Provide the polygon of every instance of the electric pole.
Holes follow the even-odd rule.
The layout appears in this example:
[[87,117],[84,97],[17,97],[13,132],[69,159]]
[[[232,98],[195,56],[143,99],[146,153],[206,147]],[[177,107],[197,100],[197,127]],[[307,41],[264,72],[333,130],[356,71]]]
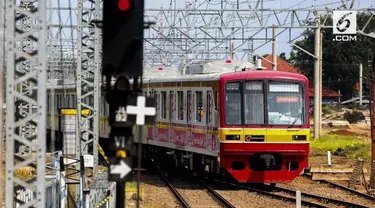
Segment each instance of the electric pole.
[[[370,187],[373,189],[375,189],[375,131],[374,133],[375,127],[375,118],[374,114],[375,104],[374,99],[375,101],[375,56],[373,57],[372,70],[373,77],[372,80],[372,88],[370,91],[371,96],[370,97],[369,101],[370,101],[369,105],[371,105],[370,112],[371,117],[372,115],[371,122],[371,168],[370,183]],[[372,104],[371,102],[372,100]]]
[[363,70],[362,63],[360,63],[359,66],[359,105],[363,106],[362,105],[363,100],[362,102],[363,91],[361,90],[363,90],[362,85],[363,82],[362,79]]
[[[320,98],[320,78],[321,76],[319,67],[320,51],[319,44],[320,46],[320,27],[318,27],[315,30],[314,51],[315,58],[314,61],[314,139],[318,139],[320,136],[320,125],[321,125],[320,121],[321,117],[320,111],[321,105]],[[320,20],[319,11],[316,11],[316,25],[320,26]]]
[[[320,36],[319,49],[319,107],[320,105],[319,120],[320,118],[319,123],[321,125],[317,126],[319,127],[319,136],[321,132],[322,116],[322,100],[323,96],[322,91],[323,85],[322,87],[323,66],[322,62],[323,54],[323,34],[321,30],[319,32]],[[319,23],[320,25],[320,22]]]

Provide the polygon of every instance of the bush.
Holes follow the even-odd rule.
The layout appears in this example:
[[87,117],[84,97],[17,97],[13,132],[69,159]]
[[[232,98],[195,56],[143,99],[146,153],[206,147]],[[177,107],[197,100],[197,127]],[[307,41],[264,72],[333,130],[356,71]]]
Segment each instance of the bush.
[[314,148],[327,151],[331,151],[335,155],[339,155],[354,159],[361,158],[367,160],[371,159],[371,139],[367,138],[352,136],[331,135],[323,136],[317,140],[312,140],[310,143],[311,148]]
[[354,111],[346,111],[344,114],[344,119],[348,121],[350,123],[356,123],[360,120],[364,120],[365,118],[365,117],[362,112]]

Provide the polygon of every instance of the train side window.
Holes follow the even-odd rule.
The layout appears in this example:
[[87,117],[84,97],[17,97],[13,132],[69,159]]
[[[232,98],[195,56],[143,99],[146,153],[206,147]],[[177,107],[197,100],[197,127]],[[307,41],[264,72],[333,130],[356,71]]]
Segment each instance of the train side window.
[[178,115],[177,119],[181,121],[184,120],[184,102],[183,91],[177,91],[177,115]]
[[192,97],[192,93],[191,91],[187,91],[187,121],[191,121],[192,120],[191,115],[192,112],[191,108],[192,110],[191,105]]
[[167,95],[166,91],[162,91],[161,94],[161,100],[160,105],[161,103],[160,107],[161,113],[160,118],[162,119],[166,119],[167,117]]
[[172,121],[173,121],[174,117],[174,109],[175,107],[174,102],[175,104],[174,99],[175,101],[174,96],[174,92],[172,91],[170,91],[169,96],[170,97],[169,102],[169,120]]
[[73,106],[71,107],[76,108],[77,102],[77,98],[76,94],[73,94]]
[[74,94],[71,94],[70,97],[70,102],[69,107],[72,108],[73,108],[74,102]]
[[50,96],[51,95],[47,94],[47,112],[50,113]]
[[207,111],[206,115],[207,117],[206,119],[207,123],[211,123],[212,121],[212,106],[213,108],[212,101],[212,93],[211,91],[207,91],[207,105],[206,107]]
[[158,93],[155,91],[153,91],[153,95],[156,102],[155,104],[156,108],[156,113],[155,118],[159,118],[158,117],[160,113],[159,110],[160,112],[160,107],[159,102],[160,104],[160,99]]
[[203,110],[203,92],[201,91],[197,91],[195,92],[195,96],[196,104],[195,102],[196,110],[196,122],[202,122]]

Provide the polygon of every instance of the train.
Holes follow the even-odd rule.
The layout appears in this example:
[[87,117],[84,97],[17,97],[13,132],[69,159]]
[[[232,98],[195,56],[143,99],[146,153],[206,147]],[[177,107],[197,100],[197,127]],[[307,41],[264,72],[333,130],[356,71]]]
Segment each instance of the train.
[[[310,131],[309,96],[309,83],[307,78],[302,74],[279,71],[264,70],[260,67],[248,62],[236,60],[214,60],[210,61],[197,62],[187,66],[183,74],[177,69],[165,67],[156,67],[145,69],[142,82],[143,94],[156,98],[156,124],[134,127],[134,144],[142,143],[142,157],[158,157],[172,165],[178,166],[182,165],[192,170],[207,171],[216,173],[227,174],[240,183],[289,183],[304,172],[308,165]],[[54,123],[59,126],[57,109],[64,107],[69,108],[75,108],[76,90],[74,83],[66,84],[62,86],[54,85],[55,93],[55,99],[58,103],[54,110],[49,104],[48,119],[56,119]],[[108,123],[109,107],[102,95],[100,105],[100,117],[99,128],[101,145],[107,145],[110,129]],[[48,131],[56,133],[60,128],[48,122]],[[50,94],[47,99],[50,104]]]

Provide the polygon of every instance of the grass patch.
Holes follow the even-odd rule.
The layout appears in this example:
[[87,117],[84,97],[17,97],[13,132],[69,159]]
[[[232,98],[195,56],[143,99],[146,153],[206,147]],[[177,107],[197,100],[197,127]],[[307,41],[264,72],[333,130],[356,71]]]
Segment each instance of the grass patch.
[[317,140],[311,140],[310,147],[322,150],[329,151],[336,155],[340,155],[355,159],[360,158],[367,160],[371,158],[371,140],[368,138],[351,136],[331,135],[326,135]]

